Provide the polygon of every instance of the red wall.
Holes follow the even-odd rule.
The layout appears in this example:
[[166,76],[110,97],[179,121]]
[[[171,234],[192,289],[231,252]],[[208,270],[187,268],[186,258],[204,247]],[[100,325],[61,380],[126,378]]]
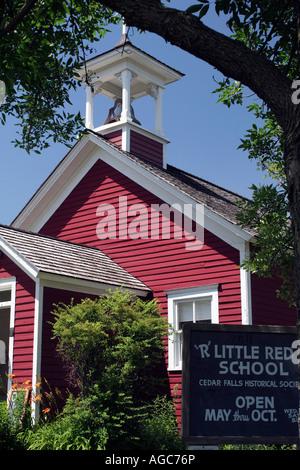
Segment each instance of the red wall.
[[280,278],[265,278],[259,277],[255,274],[251,274],[251,285],[252,307],[252,316],[253,324],[262,325],[275,325],[296,326],[296,308],[288,308],[287,302],[278,298],[276,290],[280,290],[281,286]]
[[[139,203],[146,203],[148,208],[151,204],[163,203],[155,196],[105,163],[99,160],[58,209],[42,229],[41,233],[46,234],[68,240],[98,247],[131,273],[151,288],[160,302],[162,315],[167,315],[167,299],[165,291],[173,289],[220,283],[219,300],[220,323],[241,323],[240,271],[238,266],[239,260],[239,252],[212,234],[206,231],[203,249],[197,251],[186,250],[185,240],[176,239],[154,240],[149,239],[125,240],[114,239],[100,240],[96,232],[97,224],[101,218],[96,215],[97,208],[101,204],[111,204],[117,208],[119,204],[119,196],[127,196],[129,205]],[[181,374],[175,373],[170,373],[170,379],[171,387],[178,388],[179,396],[181,392]]]
[[0,261],[0,278],[11,277],[16,277],[16,294],[15,317],[14,342],[13,368],[14,382],[21,384],[28,380],[32,381],[33,349],[35,299],[35,282],[30,278],[4,254]]
[[[154,140],[155,139],[150,138],[132,130],[130,130],[130,153],[141,158],[157,165],[161,167],[163,166],[163,144]],[[110,141],[122,148],[122,130],[118,130],[104,135]]]
[[88,297],[93,299],[93,296],[82,293],[72,292],[54,288],[44,287],[43,310],[43,325],[42,348],[41,373],[41,378],[45,380],[45,377],[52,387],[57,387],[62,392],[69,385],[66,379],[65,370],[56,350],[56,342],[52,339],[53,335],[51,323],[53,322],[54,318],[53,311],[57,309],[54,307],[60,303],[69,305],[73,298],[75,304]]
[[163,165],[163,147],[162,143],[156,141],[148,137],[136,132],[131,130],[130,133],[130,153],[146,160],[150,161],[150,162],[162,167]]
[[106,138],[110,141],[116,145],[117,145],[122,148],[122,130],[118,130],[113,132],[112,132],[105,135]]
[[162,308],[166,313],[165,297],[163,293],[167,290],[220,283],[220,321],[225,322],[232,322],[239,323],[241,319],[241,312],[239,258],[239,252],[209,232],[205,231],[204,247],[200,251],[186,250],[186,239],[161,239],[157,240],[147,239],[127,240],[114,239],[100,240],[97,235],[97,225],[101,218],[95,214],[100,204],[111,204],[118,209],[119,203],[119,196],[127,196],[128,206],[139,203],[150,205],[163,203],[158,198],[105,163],[99,160],[58,209],[41,230],[42,233],[68,240],[98,247],[110,256],[131,273],[140,279],[154,291],[156,295],[162,296]]

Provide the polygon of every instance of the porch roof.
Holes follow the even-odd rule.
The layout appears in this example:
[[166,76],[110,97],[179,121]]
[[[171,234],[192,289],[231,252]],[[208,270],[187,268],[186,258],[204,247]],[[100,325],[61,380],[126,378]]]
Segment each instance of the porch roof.
[[151,291],[147,286],[138,279],[133,276],[100,250],[96,248],[58,239],[51,237],[10,227],[4,225],[0,225],[0,250],[5,253],[22,268],[26,268],[27,272],[31,273],[32,277],[37,277],[42,273],[58,275],[85,281],[90,281],[103,284],[109,286],[117,286],[129,289],[143,292],[144,295]]

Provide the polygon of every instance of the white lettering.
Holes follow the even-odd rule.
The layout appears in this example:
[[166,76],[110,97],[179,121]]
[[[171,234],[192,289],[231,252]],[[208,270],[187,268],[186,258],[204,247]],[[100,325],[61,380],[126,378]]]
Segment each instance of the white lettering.
[[231,410],[221,409],[206,409],[205,412],[205,421],[228,421],[231,413]]

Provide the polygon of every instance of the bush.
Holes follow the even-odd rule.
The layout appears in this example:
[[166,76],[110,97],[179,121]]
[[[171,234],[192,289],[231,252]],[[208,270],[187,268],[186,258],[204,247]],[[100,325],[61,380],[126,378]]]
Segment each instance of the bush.
[[93,394],[86,398],[75,398],[70,396],[62,413],[53,421],[47,424],[43,424],[33,431],[26,431],[24,440],[29,450],[157,450],[181,450],[185,449],[180,438],[175,416],[173,402],[165,397],[157,397],[153,403],[143,408],[137,413],[137,409],[130,413],[131,401],[123,395],[119,397],[119,403],[107,402],[105,406],[101,392],[96,386]]
[[176,416],[175,415],[174,404],[172,400],[168,400],[166,396],[158,396],[154,401],[152,406],[150,406],[147,418],[143,420],[140,426],[140,436],[141,442],[140,444],[143,450],[185,450],[185,446],[182,442],[179,433]]
[[86,405],[88,404],[70,396],[68,399],[63,411],[55,420],[48,423],[43,423],[34,429],[25,433],[24,440],[27,446],[28,450],[104,450],[108,438],[106,429],[103,425],[103,417],[99,417],[95,412],[94,408]]
[[149,420],[149,407],[156,395],[162,393],[163,339],[167,330],[167,323],[159,314],[156,300],[145,301],[135,297],[125,291],[115,291],[102,296],[96,300],[86,299],[78,305],[58,305],[54,313],[55,320],[52,324],[54,336],[58,343],[57,349],[68,368],[71,383],[81,385],[77,399],[69,400],[61,415],[52,423],[36,432],[36,438],[30,433],[30,448],[70,448],[77,448],[125,450],[138,446],[141,441],[140,434],[143,420]]
[[58,351],[64,361],[68,366],[69,374],[73,384],[80,384],[80,391],[85,396],[96,383],[105,391],[115,390],[116,387],[126,393],[133,394],[136,399],[139,395],[148,396],[159,384],[158,367],[163,358],[163,348],[162,337],[167,331],[167,322],[159,315],[156,300],[144,301],[124,291],[116,291],[102,296],[97,300],[87,299],[77,305],[59,305],[54,313],[55,319],[53,326],[54,337],[58,342]]
[[9,416],[6,408],[7,404],[3,401],[4,402],[0,402],[0,450],[22,450],[25,448],[23,442],[21,438],[20,429],[18,426],[13,426]]

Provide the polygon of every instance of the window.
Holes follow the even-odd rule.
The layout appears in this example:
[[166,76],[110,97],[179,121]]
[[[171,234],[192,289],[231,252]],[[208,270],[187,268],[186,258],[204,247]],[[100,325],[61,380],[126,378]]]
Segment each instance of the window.
[[218,306],[218,285],[211,285],[209,286],[201,286],[197,288],[172,291],[167,292],[168,300],[168,320],[173,330],[169,338],[169,346],[168,350],[169,364],[169,370],[182,370],[182,328],[184,323],[192,322],[195,323],[219,323]]
[[5,304],[3,303],[10,302],[11,300],[11,290],[1,290],[0,288],[0,305]]

